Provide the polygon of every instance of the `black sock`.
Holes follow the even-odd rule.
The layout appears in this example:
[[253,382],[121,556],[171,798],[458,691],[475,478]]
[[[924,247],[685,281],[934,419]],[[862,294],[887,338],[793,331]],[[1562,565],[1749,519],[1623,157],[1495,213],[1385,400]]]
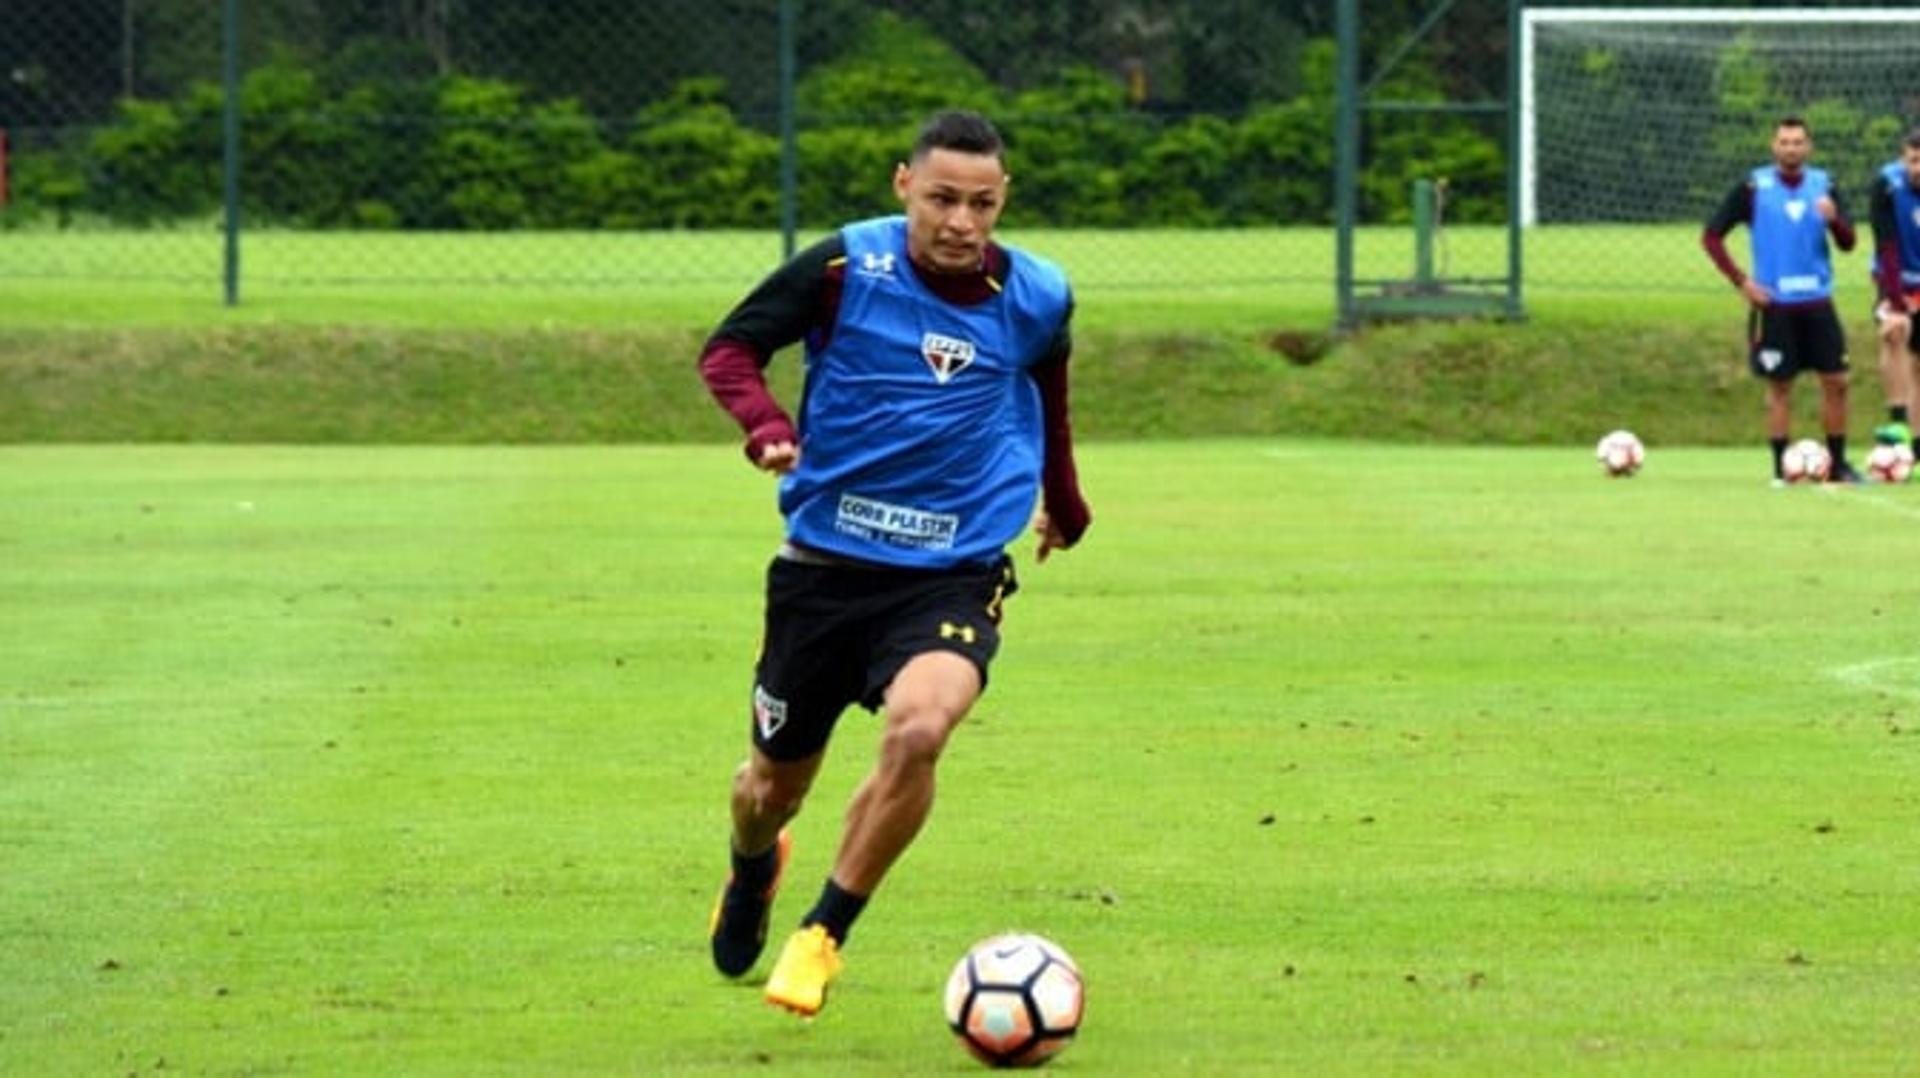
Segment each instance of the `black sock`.
[[732,871],[735,885],[749,892],[763,892],[771,885],[778,868],[778,841],[758,854],[743,854],[735,850],[731,852]]
[[829,877],[816,905],[801,921],[801,927],[816,924],[821,925],[836,942],[844,944],[852,924],[862,911],[868,899],[866,895],[857,895],[842,888]]
[[1769,443],[1773,460],[1774,478],[1779,479],[1783,477],[1783,468],[1782,464],[1784,453],[1789,443],[1789,438],[1770,438]]
[[1826,443],[1832,463],[1833,469],[1837,472],[1846,462],[1846,434],[1829,434],[1826,438]]
[[1892,422],[1904,424],[1908,422],[1909,413],[1907,405],[1896,405],[1889,408],[1890,417]]

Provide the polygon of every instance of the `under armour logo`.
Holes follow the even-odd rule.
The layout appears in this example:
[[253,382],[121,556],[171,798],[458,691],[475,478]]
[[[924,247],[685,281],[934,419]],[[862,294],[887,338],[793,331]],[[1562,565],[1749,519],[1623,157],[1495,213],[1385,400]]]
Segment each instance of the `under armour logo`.
[[972,644],[976,642],[976,629],[970,625],[957,625],[951,622],[943,621],[940,625],[939,634],[942,639],[958,639],[967,644]]
[[875,277],[892,277],[894,272],[895,256],[891,253],[883,253],[867,252],[862,255],[860,270],[864,275]]

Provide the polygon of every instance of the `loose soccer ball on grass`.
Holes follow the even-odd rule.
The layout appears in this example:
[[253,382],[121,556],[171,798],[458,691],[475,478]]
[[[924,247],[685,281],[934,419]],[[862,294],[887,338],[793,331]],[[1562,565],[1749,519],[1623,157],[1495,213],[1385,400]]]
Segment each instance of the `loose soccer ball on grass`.
[[973,946],[952,970],[945,989],[945,1012],[949,1026],[969,1052],[986,1065],[998,1067],[1029,1067],[1039,1065],[1062,1051],[1076,1035],[1084,1013],[1084,990],[1079,968],[1063,949],[1045,938],[1030,934],[1007,934],[989,938]]
[[1907,445],[1889,444],[1875,445],[1867,459],[1867,469],[1872,478],[1879,482],[1892,483],[1903,483],[1908,481],[1914,471],[1915,459],[1912,451]]
[[1790,484],[1823,482],[1829,477],[1832,463],[1830,454],[1824,445],[1812,439],[1804,439],[1790,445],[1783,454],[1781,462],[1781,477]]
[[1643,444],[1634,434],[1625,430],[1615,430],[1602,437],[1596,448],[1596,456],[1604,472],[1611,477],[1630,477],[1640,469],[1645,459],[1645,450]]

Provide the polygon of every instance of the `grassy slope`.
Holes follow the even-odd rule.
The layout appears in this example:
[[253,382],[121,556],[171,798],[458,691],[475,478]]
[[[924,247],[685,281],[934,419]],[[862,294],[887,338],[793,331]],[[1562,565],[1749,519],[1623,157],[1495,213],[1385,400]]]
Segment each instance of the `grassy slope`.
[[[0,442],[544,443],[710,441],[734,437],[691,369],[703,334],[695,329],[469,328],[445,329],[266,325],[197,329],[0,329]],[[1747,374],[1724,320],[1612,324],[1543,317],[1518,326],[1479,324],[1381,327],[1345,341],[1314,366],[1298,366],[1270,348],[1271,331],[1086,327],[1078,334],[1075,385],[1078,430],[1087,438],[1291,435],[1530,444],[1588,443],[1613,426],[1632,427],[1652,444],[1750,444],[1760,425],[1760,391]],[[1854,430],[1863,437],[1881,406],[1876,377],[1857,378]],[[789,354],[772,368],[777,391],[794,399],[798,362]],[[1812,432],[1817,392],[1800,392],[1800,429]]]
[[[0,248],[0,441],[485,442],[707,441],[732,437],[687,369],[702,336],[778,253],[778,239],[763,233],[417,235],[254,233],[246,239],[242,306],[220,305],[217,236],[205,233],[13,233]],[[1376,329],[1344,341],[1318,367],[1294,369],[1270,347],[1278,334],[1319,335],[1332,319],[1331,235],[1323,230],[1031,233],[1012,237],[1056,258],[1071,271],[1079,293],[1081,432],[1092,438],[1270,434],[1505,443],[1577,443],[1624,424],[1656,444],[1751,444],[1759,425],[1759,391],[1742,372],[1738,305],[1707,271],[1688,227],[1540,229],[1528,238],[1529,323],[1519,326],[1427,324]],[[1496,231],[1453,229],[1441,254],[1449,272],[1497,274],[1504,240]],[[1389,277],[1411,259],[1404,230],[1365,230],[1355,243],[1358,273]],[[1867,370],[1855,395],[1855,430],[1863,435],[1881,409],[1877,379]],[[796,379],[791,359],[776,367],[779,388],[791,396]],[[1813,431],[1814,393],[1802,392],[1800,428]],[[1867,355],[1868,325],[1850,325],[1857,354]]]
[[[250,234],[242,306],[220,305],[217,235],[192,233],[22,233],[0,244],[0,441],[558,442],[715,440],[733,437],[687,369],[703,335],[777,255],[777,239],[766,234],[486,235]],[[1060,260],[1075,278],[1078,295],[1080,430],[1090,438],[1271,434],[1506,443],[1581,443],[1624,424],[1656,444],[1751,444],[1759,427],[1759,391],[1742,372],[1739,305],[1710,276],[1687,228],[1542,229],[1528,238],[1529,322],[1520,326],[1426,324],[1375,329],[1341,342],[1319,366],[1294,368],[1271,347],[1277,335],[1319,336],[1332,319],[1331,235],[1324,231],[1030,233],[1012,237]],[[1453,229],[1442,255],[1450,273],[1497,274],[1502,237],[1484,230]],[[1355,243],[1360,274],[1389,277],[1411,257],[1403,230],[1370,230]],[[1881,410],[1877,379],[1865,369],[1855,396],[1855,430],[1862,436]],[[1865,356],[1871,329],[1848,308],[1856,353]],[[777,386],[790,397],[797,381],[791,358],[776,365]],[[1815,429],[1813,392],[1801,393],[1800,429]]]
[[[1083,465],[1100,519],[1084,548],[1024,574],[992,692],[953,746],[935,821],[860,928],[833,1008],[805,1027],[708,972],[699,934],[720,868],[724,779],[739,752],[759,577],[776,526],[766,485],[720,447],[435,450],[15,447],[0,455],[0,941],[0,1070],[505,1073],[573,1071],[851,1073],[972,1072],[938,1026],[938,984],[970,940],[1013,925],[1057,935],[1090,971],[1090,1024],[1064,1062],[1095,1073],[1443,1072],[1900,1073],[1919,1067],[1907,1005],[1920,991],[1920,877],[1912,856],[1920,667],[1893,632],[1900,598],[1872,567],[1902,563],[1920,518],[1908,490],[1768,491],[1739,452],[1658,450],[1641,479],[1608,483],[1581,453],[1247,441],[1090,447]],[[809,814],[780,923],[796,915],[828,861],[841,804],[872,748],[872,722],[850,716]],[[1783,557],[1778,537],[1847,534],[1844,552]]]

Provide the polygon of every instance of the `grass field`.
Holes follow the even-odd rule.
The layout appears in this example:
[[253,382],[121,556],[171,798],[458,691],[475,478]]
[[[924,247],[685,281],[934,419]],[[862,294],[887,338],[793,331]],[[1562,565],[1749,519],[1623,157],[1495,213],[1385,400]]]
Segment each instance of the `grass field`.
[[[1254,440],[1086,446],[1081,464],[1098,519],[1083,548],[1023,572],[992,690],[953,743],[933,821],[856,930],[832,1006],[804,1026],[709,972],[702,931],[723,866],[725,780],[741,753],[761,572],[778,529],[768,487],[726,447],[400,449],[0,447],[0,1073],[965,1073],[974,1069],[940,1027],[939,987],[948,966],[973,939],[1015,925],[1057,937],[1087,968],[1090,1017],[1061,1068],[1084,1074],[1675,1073],[1899,1074],[1920,1069],[1912,1003],[1920,997],[1920,665],[1910,641],[1920,487],[1768,490],[1752,451],[1662,449],[1634,481],[1604,481],[1584,449],[1477,449]],[[873,750],[873,722],[850,716],[807,814],[777,924],[797,918],[826,869],[845,797]]]
[[[105,230],[11,232],[0,245],[0,319],[14,325],[369,324],[422,326],[633,325],[707,328],[781,257],[779,237],[766,232],[392,234],[255,231],[242,240],[241,306],[223,308],[221,236],[210,223],[197,229],[141,232]],[[1061,262],[1075,282],[1083,325],[1093,328],[1246,330],[1293,324],[1325,325],[1334,317],[1334,237],[1330,228],[1230,230],[1011,230],[1005,237]],[[1533,229],[1527,236],[1525,278],[1530,310],[1537,316],[1589,322],[1629,317],[1726,318],[1729,294],[1698,249],[1695,226],[1565,227]],[[1465,279],[1505,274],[1505,233],[1497,228],[1458,226],[1447,230],[1435,256],[1440,273]],[[1407,228],[1369,228],[1355,238],[1356,275],[1363,279],[1402,278],[1413,273],[1413,238]],[[1859,296],[1867,295],[1862,260]]]

